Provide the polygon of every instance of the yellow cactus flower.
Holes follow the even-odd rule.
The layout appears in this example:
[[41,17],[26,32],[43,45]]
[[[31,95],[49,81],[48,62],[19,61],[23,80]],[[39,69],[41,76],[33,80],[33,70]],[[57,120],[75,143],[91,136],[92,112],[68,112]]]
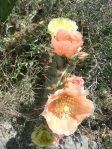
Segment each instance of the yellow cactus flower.
[[66,18],[56,18],[52,19],[48,25],[48,32],[52,35],[56,35],[57,31],[60,29],[64,29],[70,31],[76,31],[78,29],[78,25],[77,27],[76,22]]

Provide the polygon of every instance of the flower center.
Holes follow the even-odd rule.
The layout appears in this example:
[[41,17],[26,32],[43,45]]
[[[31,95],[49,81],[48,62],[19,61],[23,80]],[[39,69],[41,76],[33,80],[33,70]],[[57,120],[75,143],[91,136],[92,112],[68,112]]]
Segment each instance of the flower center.
[[70,110],[68,106],[65,106],[64,109],[65,112],[69,112],[69,110]]
[[53,112],[57,117],[62,118],[62,117],[65,118],[71,115],[74,107],[73,101],[73,97],[67,96],[60,96],[60,99],[59,97],[57,101],[56,99],[55,107]]

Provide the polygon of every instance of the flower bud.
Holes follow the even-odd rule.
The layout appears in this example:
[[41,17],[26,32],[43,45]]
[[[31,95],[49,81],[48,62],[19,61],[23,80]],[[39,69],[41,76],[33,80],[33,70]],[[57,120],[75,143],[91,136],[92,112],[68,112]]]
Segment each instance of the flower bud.
[[89,54],[86,52],[79,52],[77,56],[80,61],[84,61],[88,56]]

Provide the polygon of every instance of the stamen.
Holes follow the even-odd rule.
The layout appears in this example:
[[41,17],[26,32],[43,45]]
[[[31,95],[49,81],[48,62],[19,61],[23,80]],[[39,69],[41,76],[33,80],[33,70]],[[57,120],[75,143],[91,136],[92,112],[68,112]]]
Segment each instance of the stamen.
[[65,112],[69,112],[69,107],[67,106],[65,106],[64,109]]
[[53,113],[58,117],[60,118],[64,117],[65,118],[69,116],[70,116],[71,112],[72,113],[74,105],[73,107],[73,99],[75,98],[65,95],[64,96],[60,96],[60,98],[58,98],[58,100],[56,102],[55,108]]

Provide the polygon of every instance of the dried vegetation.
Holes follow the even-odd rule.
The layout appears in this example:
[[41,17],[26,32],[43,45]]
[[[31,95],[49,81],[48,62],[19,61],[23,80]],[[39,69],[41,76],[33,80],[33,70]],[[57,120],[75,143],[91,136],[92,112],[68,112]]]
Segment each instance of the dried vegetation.
[[[32,123],[33,127],[37,124],[36,115],[38,115],[38,108],[41,102],[42,97],[45,89],[46,89],[45,83],[47,76],[46,70],[48,69],[48,65],[50,61],[50,38],[47,32],[47,25],[50,20],[55,17],[68,17],[77,22],[79,29],[83,34],[84,38],[84,42],[83,51],[90,53],[88,59],[83,62],[77,63],[76,68],[73,72],[77,75],[85,77],[86,82],[86,86],[89,90],[91,100],[93,100],[96,106],[95,114],[92,118],[86,121],[80,126],[79,131],[86,134],[88,137],[97,142],[99,148],[111,149],[112,145],[111,141],[112,129],[112,96],[111,92],[112,86],[112,62],[111,64],[112,56],[112,11],[112,7],[111,0],[51,0],[45,1],[47,0],[31,0],[29,3],[29,0],[19,0],[8,19],[5,23],[1,23],[0,34],[1,34],[0,41],[0,120],[5,121],[7,120],[12,122],[16,130],[19,132],[18,135],[25,132]],[[25,144],[30,143],[29,139],[25,133],[23,139]],[[18,126],[21,128],[22,125],[22,129],[20,132]],[[16,118],[16,122],[12,120]],[[19,144],[21,141],[19,139]]]

